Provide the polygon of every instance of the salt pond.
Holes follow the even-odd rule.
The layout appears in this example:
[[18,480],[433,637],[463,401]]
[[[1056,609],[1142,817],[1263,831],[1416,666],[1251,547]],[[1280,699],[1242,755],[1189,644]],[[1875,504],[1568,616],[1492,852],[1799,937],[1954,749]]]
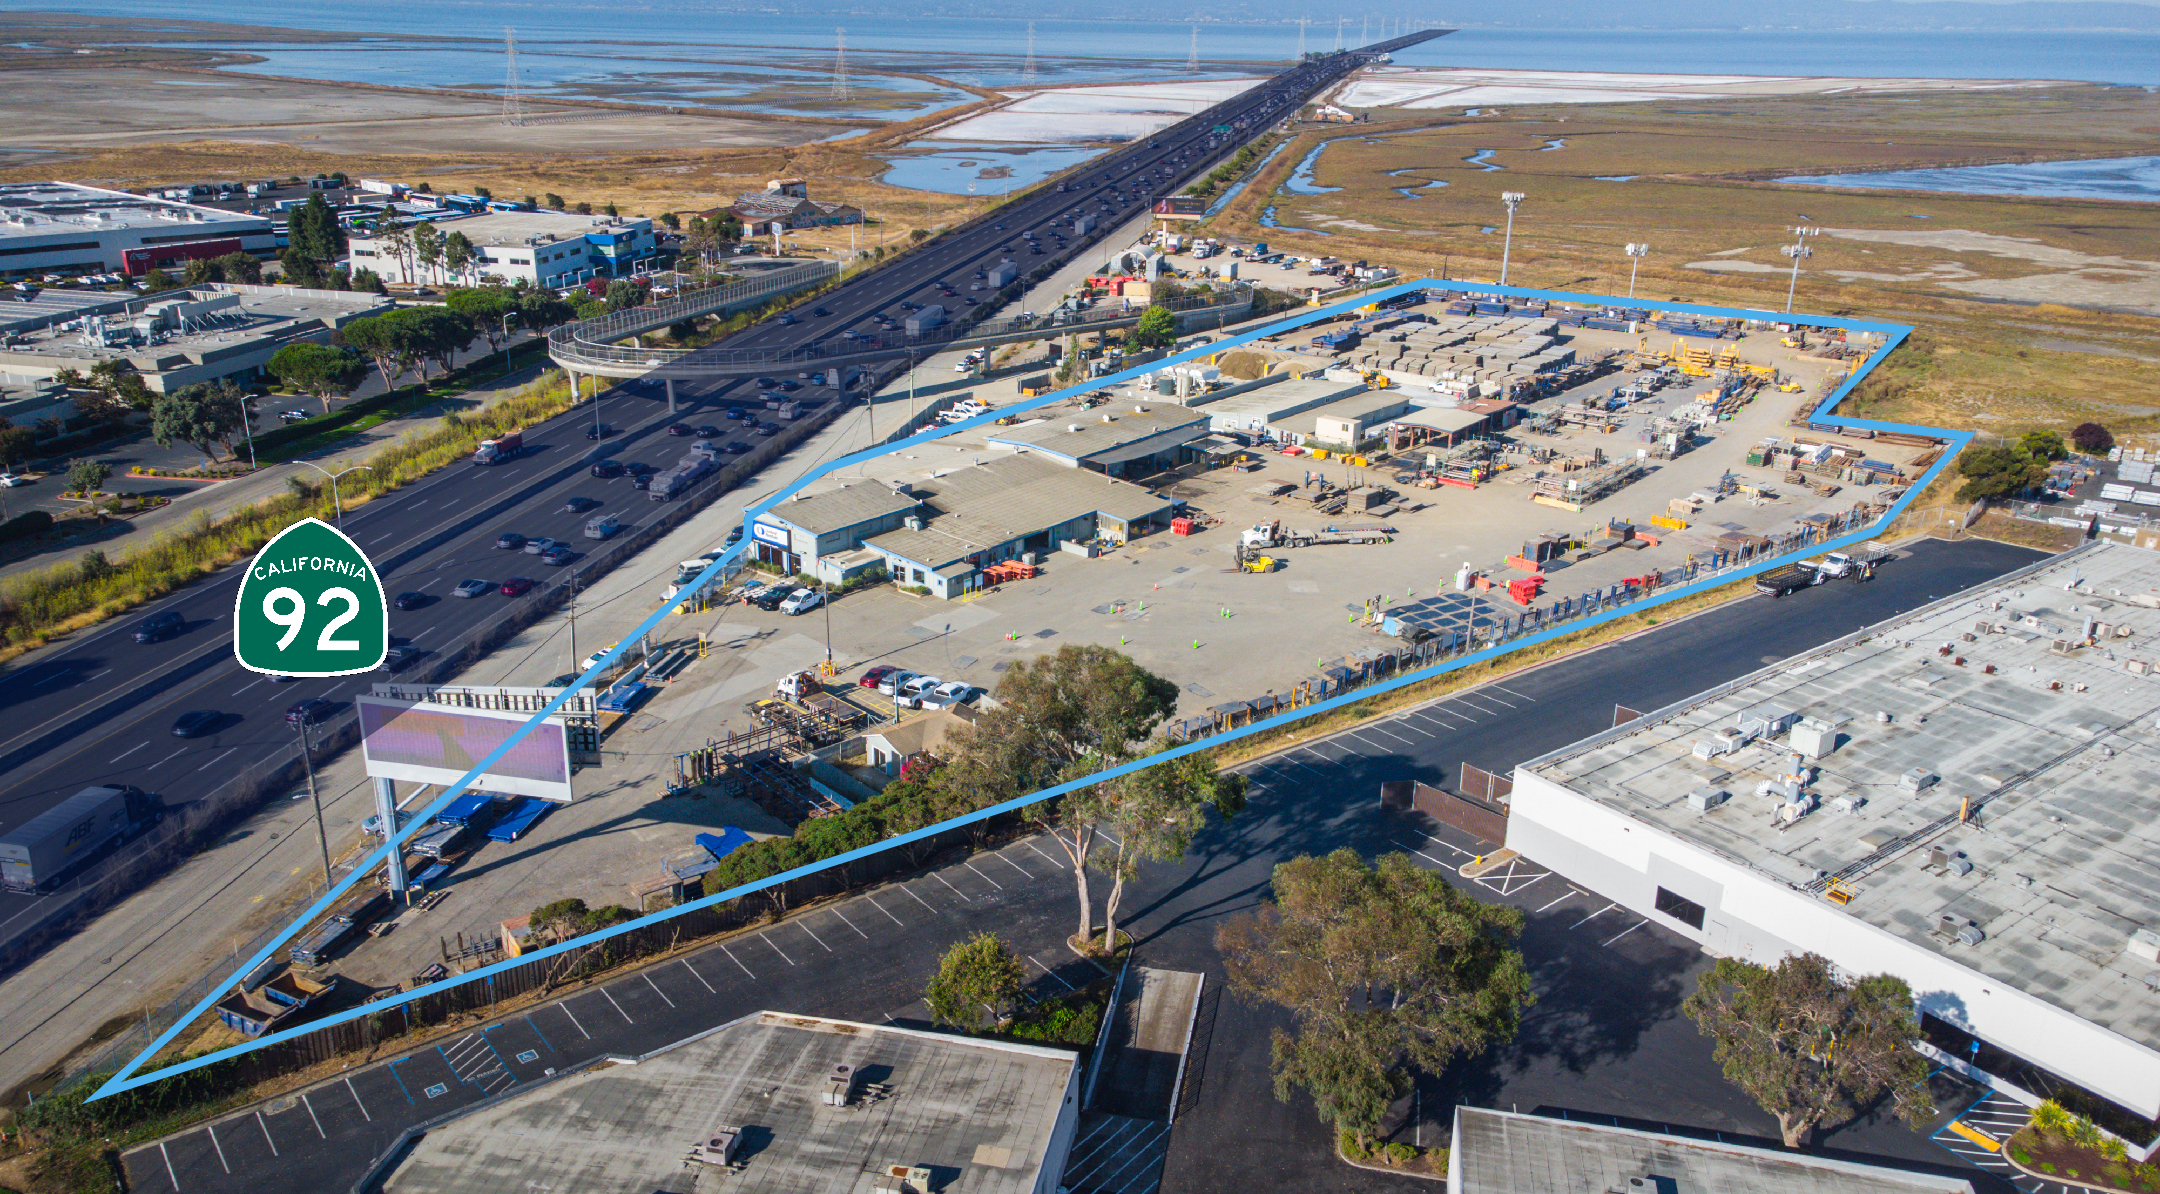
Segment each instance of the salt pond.
[[2136,157],[1921,169],[1886,172],[1784,177],[1776,181],[1840,187],[1902,189],[1986,195],[2107,199],[2160,202],[2160,156]]

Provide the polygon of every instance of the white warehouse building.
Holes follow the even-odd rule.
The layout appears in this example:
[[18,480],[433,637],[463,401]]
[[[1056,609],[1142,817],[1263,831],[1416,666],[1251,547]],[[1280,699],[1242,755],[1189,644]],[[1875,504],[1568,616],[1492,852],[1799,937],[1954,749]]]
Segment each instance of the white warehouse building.
[[239,251],[263,256],[276,250],[276,239],[270,219],[73,183],[55,182],[0,184],[0,276],[123,272],[139,278],[153,268],[172,268],[189,259],[213,257]]
[[1790,953],[1817,952],[1848,974],[1891,973],[1912,986],[1933,1059],[2030,1101],[2075,1085],[2120,1107],[2134,1157],[2151,1151],[2160,1105],[2160,722],[2160,553],[2104,542],[1940,602],[1521,765],[1515,772],[1505,846],[1718,954],[1770,965]]
[[[466,215],[447,214],[429,220],[440,234],[461,233],[477,247],[478,259],[472,264],[473,281],[494,277],[511,284],[519,279],[555,290],[592,280],[632,275],[638,263],[651,259],[658,247],[650,218],[593,216],[547,211],[488,212]],[[467,280],[451,276],[442,265],[420,265],[378,238],[356,237],[349,242],[349,253],[353,267],[371,269],[388,284],[461,285]]]

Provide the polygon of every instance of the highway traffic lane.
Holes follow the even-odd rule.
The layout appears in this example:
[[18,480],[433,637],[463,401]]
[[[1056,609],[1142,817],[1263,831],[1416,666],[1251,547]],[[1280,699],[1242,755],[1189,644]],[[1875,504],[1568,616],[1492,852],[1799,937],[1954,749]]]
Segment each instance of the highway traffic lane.
[[921,1018],[920,993],[944,948],[979,931],[996,931],[1026,960],[1037,996],[1059,994],[1083,979],[1061,943],[1070,926],[1070,872],[1049,844],[1023,840],[838,902],[478,1025],[124,1155],[131,1190],[204,1194],[312,1194],[349,1187],[406,1127],[497,1095],[524,1089],[610,1056],[637,1056],[758,1010],[792,1011],[877,1023]]

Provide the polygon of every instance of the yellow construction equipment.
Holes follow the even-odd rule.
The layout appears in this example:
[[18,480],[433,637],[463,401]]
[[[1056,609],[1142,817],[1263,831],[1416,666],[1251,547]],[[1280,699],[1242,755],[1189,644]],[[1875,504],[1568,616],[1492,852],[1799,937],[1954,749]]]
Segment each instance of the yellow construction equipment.
[[1273,573],[1277,567],[1277,560],[1271,556],[1259,556],[1244,561],[1242,566],[1244,571],[1250,573]]
[[1383,371],[1368,371],[1363,376],[1363,380],[1370,390],[1382,390],[1390,388],[1394,383]]

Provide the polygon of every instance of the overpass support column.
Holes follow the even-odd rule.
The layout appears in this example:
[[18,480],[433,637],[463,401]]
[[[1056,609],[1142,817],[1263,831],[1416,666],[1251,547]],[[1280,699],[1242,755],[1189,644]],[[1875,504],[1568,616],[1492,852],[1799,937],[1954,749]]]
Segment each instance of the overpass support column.
[[671,377],[664,379],[668,405],[668,410],[671,415],[677,413],[677,407],[675,387],[675,380]]

